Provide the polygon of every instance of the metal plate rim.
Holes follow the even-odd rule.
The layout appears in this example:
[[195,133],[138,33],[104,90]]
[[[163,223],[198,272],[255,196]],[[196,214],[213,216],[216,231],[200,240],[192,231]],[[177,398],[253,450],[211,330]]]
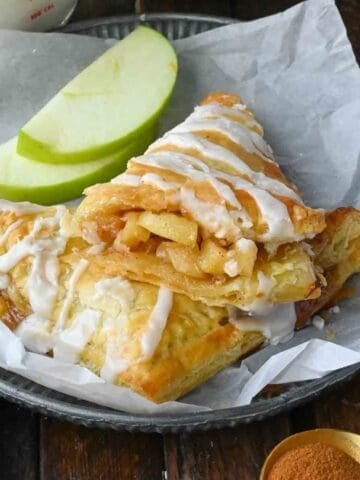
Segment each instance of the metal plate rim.
[[[85,402],[87,405],[71,403],[75,398],[64,394],[65,400],[59,400],[55,398],[43,398],[41,393],[37,394],[0,381],[0,397],[45,415],[54,417],[89,427],[107,428],[117,430],[140,431],[146,433],[154,432],[159,433],[183,431],[206,430],[215,428],[232,427],[241,423],[245,424],[265,419],[290,410],[303,404],[317,397],[326,390],[330,390],[340,384],[353,379],[360,370],[360,365],[357,364],[332,373],[318,380],[309,381],[303,386],[298,388],[304,392],[299,395],[286,393],[275,398],[267,400],[260,400],[255,403],[245,407],[238,407],[182,414],[157,415],[133,414],[114,410],[94,404]],[[54,395],[60,395],[56,391]],[[46,390],[51,390],[41,387]]]
[[80,34],[84,30],[100,26],[105,26],[115,24],[122,24],[138,22],[143,23],[160,20],[165,21],[173,20],[184,21],[191,21],[206,22],[216,24],[219,26],[224,26],[240,22],[240,20],[229,17],[212,15],[199,14],[165,13],[145,13],[141,14],[133,14],[114,16],[99,17],[95,19],[78,21],[67,25],[57,30],[58,32]]
[[[0,397],[43,414],[89,427],[109,428],[115,430],[121,430],[164,433],[169,432],[204,430],[213,428],[232,427],[238,424],[261,420],[289,410],[316,398],[319,394],[351,379],[360,371],[360,365],[358,364],[331,373],[323,378],[308,382],[275,398],[259,400],[249,406],[173,415],[150,415],[132,414],[114,410],[94,404],[80,401],[74,397],[60,394],[28,380],[16,374],[0,369]],[[198,14],[164,13],[151,13],[149,14],[131,15],[108,17],[77,22],[57,30],[58,32],[81,34],[85,30],[97,27],[106,27],[112,25],[119,25],[160,21],[165,22],[169,20],[191,22],[204,22],[219,26],[229,25],[238,21],[232,18]],[[5,376],[10,376],[14,382],[7,380]],[[27,383],[26,387],[19,385],[19,381],[23,383]],[[40,392],[33,391],[40,388]]]

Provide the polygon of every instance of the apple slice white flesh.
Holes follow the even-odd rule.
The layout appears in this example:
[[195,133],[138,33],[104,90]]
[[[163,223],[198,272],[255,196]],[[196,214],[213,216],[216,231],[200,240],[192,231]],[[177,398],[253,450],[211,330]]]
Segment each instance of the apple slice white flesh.
[[175,51],[167,39],[155,30],[141,26],[105,53],[76,77],[54,96],[19,132],[17,150],[19,154],[37,161],[48,163],[72,163],[96,160],[111,154],[127,143],[134,140],[141,132],[158,119],[171,95],[177,77],[177,59]]
[[16,138],[0,146],[0,198],[16,201],[27,201],[47,205],[64,202],[79,197],[87,186],[97,183],[108,181],[125,169],[127,160],[133,156],[142,154],[154,136],[154,128],[146,130],[137,141],[127,145],[114,154],[101,160],[70,165],[65,163],[56,165],[37,162],[21,156],[16,153]]

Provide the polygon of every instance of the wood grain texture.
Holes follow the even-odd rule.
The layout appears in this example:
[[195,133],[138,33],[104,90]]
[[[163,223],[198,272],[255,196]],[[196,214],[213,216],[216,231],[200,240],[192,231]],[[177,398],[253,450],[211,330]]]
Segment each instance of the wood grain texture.
[[321,428],[336,428],[349,431],[360,434],[360,373],[355,379],[335,391],[322,394],[314,404],[314,408],[317,426]]
[[39,423],[37,415],[33,414],[27,410],[19,408],[14,405],[0,400],[0,478],[3,480],[38,480],[38,427]]
[[42,419],[40,433],[40,480],[158,480],[162,480],[164,467],[163,460],[163,446],[162,437],[156,434],[150,435],[89,429],[50,419]]
[[313,405],[311,402],[297,408],[290,412],[291,428],[292,433],[295,433],[316,428],[316,416],[314,410]]
[[149,12],[175,12],[198,13],[226,16],[231,16],[231,0],[153,0],[136,0],[136,10],[138,13]]
[[188,434],[168,435],[164,438],[165,444],[167,475],[167,480],[255,480],[267,455],[276,444],[290,433],[290,425],[288,416],[281,415],[260,423],[254,423],[250,425],[241,425],[235,428]]
[[[188,434],[168,435],[164,437],[164,444],[161,435],[132,434],[81,428],[53,420],[42,419],[40,437],[38,416],[0,400],[0,479],[9,480],[160,480],[166,478],[164,474],[166,460],[168,480],[255,480],[266,455],[274,445],[291,433],[316,427],[333,427],[360,433],[360,375],[351,382],[333,392],[325,392],[316,401],[297,409],[288,415],[278,416],[263,422],[231,429]],[[110,15],[134,13],[136,9],[142,12],[168,11],[191,12],[232,16],[247,20],[253,19],[278,12],[295,4],[301,0],[136,0],[80,0],[72,21]],[[357,57],[360,58],[360,0],[336,0]],[[165,445],[165,460],[163,446]]]
[[245,20],[251,20],[270,15],[280,12],[300,2],[304,0],[273,0],[269,1],[259,0],[232,0],[232,16]]
[[360,0],[336,0],[336,3],[339,9],[346,27],[347,29],[348,35],[353,47],[356,56],[359,62],[360,60]]
[[92,18],[105,16],[127,14],[135,12],[134,0],[79,0],[78,4],[75,11],[72,21],[74,21]]

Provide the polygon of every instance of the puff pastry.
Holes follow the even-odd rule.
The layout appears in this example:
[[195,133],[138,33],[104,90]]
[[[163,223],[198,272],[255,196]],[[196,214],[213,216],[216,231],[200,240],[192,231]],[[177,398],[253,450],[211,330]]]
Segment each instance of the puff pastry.
[[[66,236],[66,227],[70,215],[64,207],[47,208],[29,204],[16,204],[0,201],[0,273],[1,291],[0,304],[1,320],[19,336],[29,350],[53,355],[68,362],[79,363],[86,366],[109,381],[126,386],[156,402],[178,398],[239,358],[263,344],[267,334],[264,322],[250,324],[245,312],[235,319],[228,315],[227,308],[211,306],[170,291],[167,287],[159,287],[116,275],[102,260],[107,248],[101,245],[92,246],[82,238]],[[359,243],[360,239],[360,213],[353,209],[341,209],[327,215],[328,227],[319,235],[309,242],[315,254],[314,267],[324,279],[321,295],[317,300],[308,300],[291,307],[300,327],[318,309],[322,307],[350,275],[360,269]]]
[[326,213],[326,221],[327,225],[326,229],[312,240],[308,242],[314,254],[314,261],[317,268],[324,278],[321,294],[317,299],[310,300],[302,302],[297,302],[296,306],[297,320],[297,327],[301,328],[314,313],[323,308],[332,301],[333,297],[340,291],[349,277],[355,273],[359,272],[360,266],[360,212],[354,208],[350,207],[342,207],[330,212]]
[[44,354],[50,354],[67,362],[85,365],[108,381],[127,386],[155,401],[162,401],[180,396],[240,356],[262,343],[262,334],[254,332],[241,332],[227,322],[227,309],[208,306],[172,292],[165,288],[128,280],[111,274],[102,268],[100,249],[90,245],[80,238],[66,237],[61,227],[65,224],[68,213],[64,207],[49,208],[28,204],[16,204],[0,201],[0,279],[1,285],[0,308],[1,320],[18,335],[29,350]]
[[318,297],[320,291],[312,261],[300,241],[314,237],[325,228],[324,212],[305,206],[296,187],[287,180],[274,160],[271,149],[264,140],[262,128],[253,115],[237,96],[218,92],[208,96],[187,119],[149,147],[144,155],[131,160],[125,173],[113,179],[111,183],[93,186],[85,191],[86,197],[74,214],[72,231],[93,244],[107,243],[107,254],[103,255],[104,267],[134,280],[167,287],[176,292],[215,306],[233,305],[248,310],[254,310],[254,304],[260,297],[277,304]]
[[81,205],[72,213],[63,206],[48,207],[0,200],[0,320],[17,334],[29,350],[88,367],[107,381],[127,387],[156,402],[179,398],[219,371],[266,342],[283,340],[329,302],[350,275],[360,270],[360,212],[350,207],[327,213],[305,205],[296,187],[283,175],[263,137],[263,130],[252,114],[236,95],[214,92],[182,123],[152,145],[144,155],[130,161],[127,171],[109,183],[89,188]]

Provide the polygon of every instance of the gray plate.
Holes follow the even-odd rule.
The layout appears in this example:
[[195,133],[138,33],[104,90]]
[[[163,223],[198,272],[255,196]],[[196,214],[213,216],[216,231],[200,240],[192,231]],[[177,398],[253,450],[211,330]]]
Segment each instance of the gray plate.
[[[118,430],[122,429],[147,432],[188,431],[233,426],[240,423],[248,423],[289,410],[307,401],[313,399],[323,391],[352,378],[360,369],[360,364],[332,373],[323,378],[294,386],[288,391],[274,398],[255,400],[250,406],[190,414],[162,415],[134,415],[117,411],[79,400],[46,388],[15,374],[0,369],[0,396],[16,403],[33,409],[41,413],[88,426],[93,426]],[[139,24],[146,24],[159,30],[171,39],[181,38],[215,28],[236,21],[226,18],[197,15],[163,14],[145,14],[137,16],[114,17],[71,24],[64,28],[64,32],[84,34],[104,38],[114,38],[121,39]]]
[[69,33],[75,33],[103,38],[112,38],[121,39],[129,33],[140,24],[150,26],[160,31],[171,40],[175,40],[181,38],[185,38],[192,35],[210,30],[218,27],[237,22],[237,20],[229,18],[203,15],[181,14],[145,14],[139,15],[117,16],[79,22],[71,24],[60,30]]

